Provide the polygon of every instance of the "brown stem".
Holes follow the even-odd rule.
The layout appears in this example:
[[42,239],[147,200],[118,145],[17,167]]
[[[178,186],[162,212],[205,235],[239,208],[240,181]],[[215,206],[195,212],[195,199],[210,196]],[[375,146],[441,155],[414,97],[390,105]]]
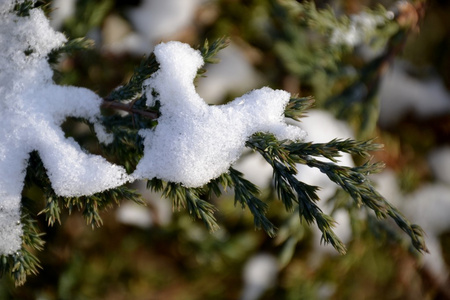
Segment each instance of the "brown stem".
[[134,114],[138,114],[146,118],[151,119],[153,120],[158,118],[158,113],[154,111],[147,111],[139,109],[133,108],[133,103],[127,104],[111,101],[106,100],[104,99],[101,105],[102,109],[103,108],[115,109],[128,112]]

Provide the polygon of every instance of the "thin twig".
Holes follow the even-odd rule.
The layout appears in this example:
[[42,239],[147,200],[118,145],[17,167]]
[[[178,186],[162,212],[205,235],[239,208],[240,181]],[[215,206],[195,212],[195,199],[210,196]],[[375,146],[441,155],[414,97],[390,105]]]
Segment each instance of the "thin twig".
[[101,105],[102,108],[114,109],[128,112],[134,114],[138,114],[146,118],[151,119],[153,120],[158,118],[158,113],[155,111],[149,111],[138,109],[133,107],[134,102],[130,103],[131,104],[126,104],[113,101],[103,100],[102,104]]

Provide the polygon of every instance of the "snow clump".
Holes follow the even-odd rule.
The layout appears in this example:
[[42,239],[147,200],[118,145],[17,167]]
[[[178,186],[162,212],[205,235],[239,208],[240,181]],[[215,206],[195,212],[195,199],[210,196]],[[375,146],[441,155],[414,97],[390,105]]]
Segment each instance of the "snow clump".
[[[284,121],[284,110],[290,98],[290,94],[284,91],[271,89],[266,87],[250,92],[225,105],[210,106],[197,94],[193,82],[199,69],[204,63],[200,51],[192,49],[189,45],[178,42],[170,42],[156,45],[154,53],[161,68],[143,83],[147,93],[147,105],[152,106],[156,100],[161,101],[160,115],[156,128],[141,130],[140,134],[144,137],[144,155],[133,174],[138,179],[156,177],[168,181],[181,183],[187,187],[199,187],[226,172],[242,153],[245,147],[245,141],[255,132],[270,132],[280,139],[301,140],[306,134],[298,127],[287,125]],[[153,91],[157,93],[157,97],[152,96]]]
[[[50,26],[49,22],[41,10],[33,9],[29,11],[29,16],[20,17],[10,10],[15,1],[4,2],[0,4],[0,84],[0,242],[0,254],[11,254],[21,249],[22,228],[20,224],[20,204],[26,169],[30,152],[37,151],[44,164],[53,189],[59,196],[74,196],[91,195],[123,184],[130,179],[124,168],[109,163],[102,157],[86,153],[72,138],[66,138],[60,126],[67,116],[84,118],[95,124],[99,119],[101,99],[91,91],[81,88],[55,85],[52,79],[53,73],[47,61],[47,57],[50,51],[63,45],[66,40],[63,34],[55,32]],[[96,129],[103,134],[98,137],[104,142],[109,138],[100,124],[96,124]]]
[[359,45],[363,43],[375,30],[379,26],[385,23],[388,16],[384,17],[379,15],[372,15],[366,12],[363,12],[359,14],[355,14],[350,16],[350,22],[347,28],[343,30],[337,26],[332,32],[330,42],[335,45],[346,45],[350,47],[354,47]]

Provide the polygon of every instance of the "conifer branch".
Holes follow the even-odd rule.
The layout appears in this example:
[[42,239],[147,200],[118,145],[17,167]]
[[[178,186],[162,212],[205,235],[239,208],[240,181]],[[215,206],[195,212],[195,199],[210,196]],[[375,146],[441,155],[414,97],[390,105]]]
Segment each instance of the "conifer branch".
[[162,196],[171,200],[173,204],[173,209],[178,211],[182,208],[186,208],[192,217],[202,220],[208,230],[212,232],[216,231],[219,227],[214,214],[217,209],[214,205],[200,198],[200,195],[204,194],[205,190],[201,188],[187,188],[178,183],[170,182],[166,183],[159,179],[155,178],[147,181],[147,188],[157,192],[162,192]]
[[42,239],[43,233],[40,233],[38,229],[37,223],[32,214],[28,209],[32,202],[32,200],[24,197],[22,201],[25,205],[23,207],[23,213],[20,221],[23,229],[23,244],[21,250],[14,253],[10,253],[9,255],[0,255],[0,278],[7,274],[9,274],[14,280],[16,287],[24,284],[28,275],[38,275],[38,270],[42,268],[38,259],[32,252],[33,250],[42,251],[44,246],[44,242]]
[[243,209],[247,206],[254,218],[254,224],[256,229],[262,229],[271,237],[275,236],[276,232],[276,228],[269,220],[265,215],[268,207],[266,203],[256,197],[260,192],[256,185],[252,183],[244,178],[242,173],[230,167],[229,173],[224,176],[229,176],[229,180],[226,180],[229,182],[230,186],[234,188],[235,198],[235,206],[238,202]]
[[[411,223],[394,207],[390,204],[375,190],[367,176],[372,173],[380,172],[384,165],[380,163],[372,164],[368,162],[358,167],[337,166],[334,162],[340,151],[355,154],[361,154],[367,157],[367,152],[380,147],[369,142],[354,142],[349,140],[343,141],[334,140],[326,144],[296,143],[278,142],[273,135],[261,134],[254,134],[251,139],[247,142],[247,146],[259,152],[274,169],[274,176],[277,193],[288,211],[294,207],[294,203],[298,203],[300,215],[309,223],[315,221],[322,232],[324,241],[329,242],[340,252],[345,251],[341,242],[337,239],[332,231],[333,221],[329,216],[323,214],[314,202],[319,200],[316,193],[317,187],[312,187],[298,181],[295,177],[296,172],[295,164],[304,164],[318,169],[350,195],[358,206],[363,205],[371,209],[378,218],[391,217],[397,224],[411,239],[413,246],[420,252],[427,250],[424,240],[424,233],[420,226]],[[323,162],[312,157],[323,157],[329,159],[333,162]],[[350,148],[355,147],[355,152]]]
[[118,101],[122,101],[134,99],[142,93],[142,86],[144,81],[149,78],[152,74],[158,70],[159,66],[157,62],[154,54],[152,52],[148,57],[143,59],[138,67],[134,71],[132,76],[128,82],[124,85],[118,88],[111,92],[109,96],[104,99],[108,102],[113,100]]
[[158,112],[149,110],[146,110],[135,108],[133,106],[135,102],[132,102],[128,104],[112,101],[103,101],[101,105],[103,107],[102,108],[119,110],[133,114],[137,114],[143,117],[148,119],[153,120],[158,118]]
[[256,134],[247,142],[247,146],[259,152],[264,158],[274,169],[274,176],[275,186],[278,196],[284,204],[287,211],[292,211],[294,207],[298,207],[300,220],[304,220],[309,224],[315,222],[322,233],[322,241],[329,243],[341,254],[347,253],[345,246],[332,230],[335,225],[335,221],[329,216],[323,213],[316,203],[319,199],[316,192],[318,187],[308,185],[296,179],[295,159],[283,146],[283,142],[277,141],[273,135]]

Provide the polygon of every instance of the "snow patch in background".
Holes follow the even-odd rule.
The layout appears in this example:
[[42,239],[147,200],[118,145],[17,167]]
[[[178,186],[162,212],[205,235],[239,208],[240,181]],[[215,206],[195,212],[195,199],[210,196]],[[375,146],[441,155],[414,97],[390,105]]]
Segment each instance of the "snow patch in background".
[[133,202],[125,202],[119,207],[116,212],[116,216],[118,221],[124,224],[131,225],[144,229],[147,229],[153,226],[154,221],[147,207],[138,204]]
[[407,62],[398,60],[394,62],[393,66],[385,75],[381,83],[379,95],[380,101],[380,109],[379,124],[383,127],[393,126],[409,113],[413,113],[416,117],[424,119],[445,114],[450,112],[450,93],[445,87],[441,78],[436,75],[425,79],[417,79],[407,74],[407,70],[410,66]]
[[269,254],[261,254],[263,253],[252,256],[246,263],[243,272],[244,288],[242,293],[241,300],[257,300],[262,296],[264,292],[275,284],[277,277],[279,268],[279,264],[276,258]]
[[257,152],[245,152],[233,166],[237,170],[244,174],[244,178],[248,180],[258,186],[262,190],[268,187],[272,182],[273,173],[273,169],[269,163]]
[[[438,148],[434,149],[428,156],[428,161],[432,171],[437,180],[449,185],[450,185],[450,146],[445,146]],[[450,215],[450,210],[449,213]]]
[[348,27],[345,31],[340,28],[336,28],[332,31],[330,42],[333,44],[342,44],[346,45],[350,47],[354,47],[363,43],[368,36],[379,26],[386,22],[386,18],[378,15],[373,15],[366,12],[362,12],[358,14],[354,14],[349,16],[350,22]]
[[144,0],[140,6],[127,11],[126,15],[136,32],[132,32],[122,40],[114,45],[112,49],[117,52],[124,51],[128,51],[135,54],[147,53],[153,50],[154,45],[164,39],[172,37],[191,24],[196,12],[202,1],[200,0]]
[[[156,177],[168,181],[181,183],[187,187],[199,187],[224,173],[240,156],[244,150],[246,140],[255,132],[269,132],[274,134],[280,139],[301,140],[305,134],[299,127],[288,125],[284,122],[284,110],[290,98],[289,92],[274,90],[266,87],[246,94],[225,105],[217,106],[210,106],[197,94],[193,82],[198,70],[204,63],[199,51],[192,49],[189,45],[177,42],[159,44],[155,49],[154,53],[161,68],[144,82],[144,87],[147,91],[147,105],[151,106],[158,99],[161,104],[161,115],[158,120],[158,126],[154,129],[141,130],[140,134],[144,137],[144,155],[133,174],[137,179],[152,178]],[[157,99],[153,99],[152,89],[158,93]]]
[[133,202],[129,202],[125,203],[119,207],[116,212],[116,217],[118,221],[128,225],[136,226],[143,229],[147,229],[157,225],[162,226],[168,225],[171,222],[173,213],[171,201],[163,197],[161,193],[153,192],[146,187],[146,181],[135,181],[131,186],[141,195],[142,199],[146,202],[147,206],[140,205]]
[[77,0],[53,0],[51,3],[52,8],[50,20],[50,23],[53,28],[58,30],[61,29],[66,19],[75,14],[76,8],[76,4]]
[[230,94],[242,94],[257,87],[259,87],[262,81],[261,77],[255,70],[241,49],[233,43],[230,43],[227,47],[219,52],[217,56],[221,63],[208,65],[207,70],[206,77],[198,81],[197,90],[200,96],[209,104],[219,104],[223,103],[225,97]]
[[182,28],[189,25],[199,4],[200,0],[144,0],[141,6],[128,10],[128,15],[132,24],[138,32],[146,37],[151,41],[156,41],[175,34]]

